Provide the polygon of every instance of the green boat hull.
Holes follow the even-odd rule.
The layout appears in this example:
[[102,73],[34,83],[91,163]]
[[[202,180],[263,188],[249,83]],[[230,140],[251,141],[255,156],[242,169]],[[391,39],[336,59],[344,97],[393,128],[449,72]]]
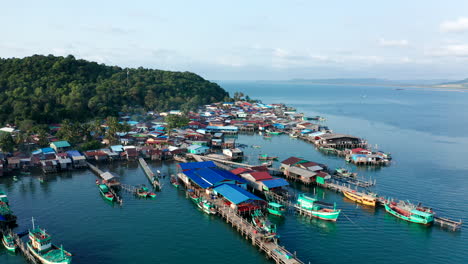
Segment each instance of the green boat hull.
[[13,252],[13,253],[16,252],[16,244],[7,242],[6,236],[3,236],[2,241],[2,243],[8,251]]
[[428,225],[432,224],[433,221],[429,221],[426,219],[412,217],[408,217],[397,212],[388,206],[388,204],[384,204],[386,212],[387,212],[396,217],[404,220],[410,222],[424,225]]
[[270,208],[267,208],[268,212],[273,215],[280,216],[280,217],[284,216],[284,211],[281,211]]
[[338,218],[341,211],[342,210],[335,210],[331,212],[329,212],[315,211],[311,210],[311,215],[316,218],[318,218],[322,220],[331,221],[337,221]]

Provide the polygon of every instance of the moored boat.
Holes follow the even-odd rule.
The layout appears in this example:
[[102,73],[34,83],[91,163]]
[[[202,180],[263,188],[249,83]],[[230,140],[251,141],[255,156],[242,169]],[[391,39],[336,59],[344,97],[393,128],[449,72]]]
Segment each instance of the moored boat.
[[434,214],[431,209],[417,206],[408,202],[403,201],[397,202],[392,201],[388,202],[388,201],[384,204],[386,212],[387,212],[396,217],[410,222],[419,224],[428,225],[432,224],[434,220]]
[[202,200],[198,202],[197,205],[201,210],[207,214],[216,214],[216,209],[215,209],[213,204],[206,200]]
[[310,212],[311,216],[317,218],[328,221],[336,221],[338,218],[341,211],[340,209],[336,209],[336,204],[330,204],[319,201],[316,198],[310,197],[304,194],[300,194],[298,197],[297,204],[298,207],[309,212]]
[[6,203],[8,206],[9,202],[8,198],[6,194],[6,193],[0,190],[0,201]]
[[349,178],[355,178],[357,177],[357,173],[353,173],[344,168],[336,168],[335,171],[335,173],[337,176]]
[[17,247],[13,238],[11,235],[4,233],[2,239],[2,243],[8,251],[13,252],[15,252]]
[[269,202],[271,203],[268,203],[267,209],[270,214],[278,216],[284,216],[285,211],[286,211],[284,206],[280,204],[273,202]]
[[148,196],[148,189],[145,187],[141,187],[136,189],[136,194],[138,197],[145,198]]
[[349,199],[358,203],[370,206],[376,206],[377,198],[375,195],[368,194],[362,193],[354,190],[351,190],[347,191],[343,191],[344,196]]
[[251,215],[252,219],[252,223],[258,228],[267,233],[269,237],[273,238],[274,237],[278,237],[276,231],[276,225],[270,222],[263,214],[260,210],[255,210]]
[[2,226],[4,224],[8,225],[12,225],[15,224],[17,218],[13,213],[10,208],[8,204],[3,201],[0,201],[0,226]]
[[46,264],[67,264],[71,263],[72,258],[72,254],[66,251],[62,248],[52,244],[51,240],[51,236],[43,229],[39,228],[35,228],[33,219],[33,226],[32,230],[29,230],[29,240],[27,243],[27,248],[41,263]]
[[275,131],[267,130],[267,133],[271,135],[280,135],[284,133],[280,131]]
[[102,196],[107,200],[112,201],[114,200],[114,196],[111,191],[110,191],[108,186],[104,184],[99,184],[98,187]]
[[177,179],[173,176],[172,175],[170,181],[173,186],[177,188],[180,186],[179,181],[178,183]]
[[261,160],[276,160],[279,158],[275,156],[268,156],[268,154],[262,154],[260,155],[259,155],[258,159]]

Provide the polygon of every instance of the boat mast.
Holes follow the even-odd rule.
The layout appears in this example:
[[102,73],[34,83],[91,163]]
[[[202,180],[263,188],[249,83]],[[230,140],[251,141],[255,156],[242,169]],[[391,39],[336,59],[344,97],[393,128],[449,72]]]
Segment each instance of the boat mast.
[[32,217],[32,225],[34,231],[35,228],[34,217]]

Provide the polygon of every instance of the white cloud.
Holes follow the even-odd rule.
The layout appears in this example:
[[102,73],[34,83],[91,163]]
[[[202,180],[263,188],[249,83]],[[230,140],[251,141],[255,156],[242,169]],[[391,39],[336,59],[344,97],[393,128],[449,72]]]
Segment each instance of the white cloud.
[[438,56],[444,56],[463,57],[468,57],[468,44],[457,44],[455,45],[448,45],[444,47],[441,48],[441,49],[434,52],[433,51],[433,55]]
[[468,18],[464,17],[461,17],[456,20],[452,21],[446,21],[440,24],[440,30],[443,32],[453,32],[458,33],[468,31]]
[[403,39],[404,40],[387,40],[383,38],[380,38],[379,41],[379,45],[387,47],[404,47],[409,45],[409,43],[408,41]]

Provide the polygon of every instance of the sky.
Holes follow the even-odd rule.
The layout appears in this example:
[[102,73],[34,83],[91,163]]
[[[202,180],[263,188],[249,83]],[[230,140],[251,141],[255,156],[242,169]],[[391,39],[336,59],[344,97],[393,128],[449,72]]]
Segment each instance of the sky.
[[273,0],[228,1],[218,0],[123,1],[115,0],[45,1],[0,0],[0,57],[6,58],[30,56],[34,54],[72,55],[76,57],[122,67],[141,67],[180,71],[192,71],[210,80],[271,80],[333,78],[382,78],[402,80],[427,79],[468,79],[468,0],[433,1],[429,0],[394,0],[390,1],[360,0],[351,1]]

